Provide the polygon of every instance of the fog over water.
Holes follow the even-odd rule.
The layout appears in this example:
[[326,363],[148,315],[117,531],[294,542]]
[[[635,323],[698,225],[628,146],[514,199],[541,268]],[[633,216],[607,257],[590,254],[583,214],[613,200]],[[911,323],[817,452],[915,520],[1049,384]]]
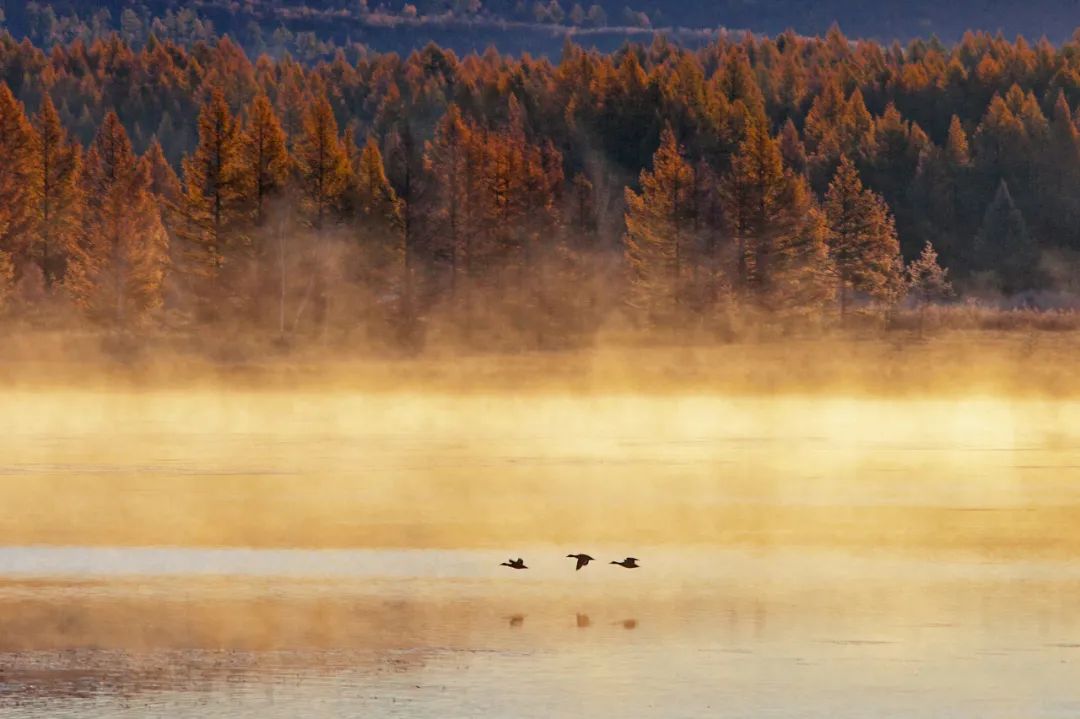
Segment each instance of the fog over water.
[[[1072,399],[985,393],[948,396],[592,392],[257,389],[205,387],[14,388],[0,396],[0,708],[11,717],[453,716],[858,717],[1076,716],[1080,702],[1074,679],[1080,656],[1080,404]],[[588,552],[599,560],[576,573],[566,553]],[[498,564],[520,555],[531,569],[515,572]],[[631,555],[642,568],[628,571],[607,563]]]

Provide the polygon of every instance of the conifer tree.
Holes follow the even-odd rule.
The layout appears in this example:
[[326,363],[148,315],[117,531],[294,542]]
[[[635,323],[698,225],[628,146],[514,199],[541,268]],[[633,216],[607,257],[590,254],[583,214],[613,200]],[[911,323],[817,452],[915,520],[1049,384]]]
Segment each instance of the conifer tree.
[[473,130],[464,120],[457,106],[451,105],[436,127],[435,136],[425,146],[425,166],[432,179],[437,195],[435,213],[443,227],[445,240],[443,252],[450,265],[451,294],[457,290],[458,276],[463,269],[467,275],[471,259],[471,246],[476,224],[476,213],[471,209],[480,192],[472,147],[475,143],[473,139]]
[[1080,245],[1080,200],[1075,191],[1080,181],[1080,133],[1074,120],[1073,114],[1063,92],[1059,92],[1045,140],[1038,149],[1038,170],[1035,180],[1040,210],[1036,219],[1037,236],[1058,238],[1059,243],[1074,247]]
[[109,112],[85,158],[81,180],[86,199],[82,217],[82,235],[78,248],[72,255],[65,283],[78,305],[92,317],[111,324],[125,326],[138,321],[161,304],[163,282],[168,263],[168,242],[153,196],[149,190],[150,181],[145,168],[133,153],[128,137],[115,113]]
[[873,119],[866,106],[861,90],[856,89],[848,99],[841,117],[841,151],[852,157],[868,157],[873,151],[875,143],[875,127]]
[[305,209],[312,227],[318,231],[322,229],[330,214],[340,205],[348,185],[350,169],[347,153],[338,134],[338,126],[329,102],[325,95],[321,95],[309,106],[304,114],[301,134],[296,144],[295,157]]
[[732,45],[727,53],[714,81],[718,90],[723,93],[729,102],[743,101],[744,105],[756,117],[761,117],[764,112],[764,100],[744,48]]
[[255,97],[247,108],[246,119],[243,129],[238,163],[242,186],[253,222],[257,226],[261,226],[265,220],[268,201],[281,192],[287,183],[290,169],[290,160],[286,146],[286,135],[269,100],[264,93]]
[[846,107],[846,102],[839,84],[834,77],[829,77],[820,91],[815,97],[805,120],[805,134],[809,151],[821,162],[840,153],[842,142],[840,136],[842,120]]
[[653,318],[662,318],[671,314],[684,299],[686,270],[693,265],[697,244],[694,228],[696,209],[694,170],[684,157],[671,129],[667,127],[662,134],[660,146],[654,155],[652,170],[643,170],[640,177],[641,193],[626,187],[625,196],[627,208],[625,219],[627,230],[624,240],[626,258],[629,265],[634,295],[632,302],[638,308],[649,312]]
[[765,296],[770,276],[769,263],[773,255],[774,239],[786,229],[787,220],[784,199],[786,187],[783,163],[778,145],[761,126],[755,124],[750,127],[746,138],[733,158],[730,171],[722,181],[721,192],[727,228],[736,243],[734,277],[736,288],[745,295]]
[[386,176],[381,153],[373,138],[369,136],[353,170],[353,190],[359,233],[359,240],[368,268],[375,273],[378,282],[384,286],[400,283],[405,271],[405,253],[403,227],[403,209],[402,204]]
[[189,270],[193,276],[208,279],[215,277],[224,265],[229,254],[245,246],[249,228],[243,210],[243,189],[239,163],[241,146],[239,129],[221,90],[215,88],[200,110],[198,121],[199,141],[194,153],[183,161],[185,194],[183,202],[183,220],[179,227],[182,238],[188,243]]
[[829,250],[837,280],[841,314],[845,315],[853,293],[859,293],[881,301],[888,301],[896,297],[901,285],[899,253],[899,245],[892,216],[884,200],[871,190],[864,187],[853,163],[844,155],[829,187],[825,200],[825,207],[829,230]]
[[999,95],[995,95],[980,124],[975,133],[976,149],[980,167],[991,175],[998,177],[1014,177],[1027,161],[1028,150],[1027,133],[1022,121]]
[[6,294],[18,268],[28,261],[34,222],[33,182],[34,170],[33,154],[34,134],[23,107],[16,99],[6,84],[0,81],[0,294]]
[[833,268],[828,249],[828,227],[824,212],[816,204],[805,178],[791,175],[789,170],[785,178],[785,190],[782,202],[785,210],[781,225],[782,231],[777,233],[774,240],[774,255],[771,264],[768,296],[764,298],[765,306],[775,311],[805,315],[818,312],[834,298]]
[[919,330],[921,335],[924,326],[926,305],[945,300],[952,296],[953,289],[948,277],[948,270],[939,265],[938,256],[931,243],[927,241],[919,257],[907,266],[907,274],[908,296],[913,299],[919,311]]
[[50,97],[47,93],[34,120],[33,153],[33,181],[34,223],[33,244],[30,254],[40,269],[46,290],[49,291],[63,279],[68,257],[76,240],[81,200],[77,181],[80,170],[81,155],[79,146],[69,140]]
[[784,164],[798,174],[803,174],[807,167],[807,159],[805,147],[792,120],[788,118],[781,130],[779,138],[779,146]]
[[[184,194],[181,182],[176,172],[166,158],[162,145],[155,136],[140,160],[141,171],[145,173],[149,181],[148,189],[156,203],[162,224],[166,231],[168,242],[168,264],[171,269],[185,266],[185,254],[177,235],[177,228],[183,221],[183,206]],[[183,278],[176,272],[171,271],[167,274],[163,291],[166,305],[179,304],[171,301],[180,297],[180,293],[171,291],[183,284]]]
[[387,178],[381,152],[373,137],[369,136],[358,158],[354,172],[357,210],[363,222],[386,228],[396,228],[400,226],[401,218],[401,203]]
[[820,306],[830,293],[826,280],[828,265],[823,221],[804,179],[783,166],[779,145],[762,127],[753,126],[732,162],[731,170],[723,180],[721,192],[728,230],[736,242],[735,283],[750,299],[769,309],[810,309]]
[[141,159],[150,182],[150,192],[159,198],[159,205],[162,209],[163,219],[167,209],[175,206],[181,199],[183,192],[180,180],[172,166],[166,158],[161,144],[155,137]]
[[1039,249],[1020,211],[1014,203],[1006,182],[1002,180],[993,199],[984,216],[982,227],[974,242],[978,266],[992,273],[997,277],[1001,290],[1008,295],[1034,286],[1038,278]]
[[946,151],[949,162],[956,167],[965,167],[970,164],[971,158],[968,139],[959,117],[953,115],[951,119],[947,138]]

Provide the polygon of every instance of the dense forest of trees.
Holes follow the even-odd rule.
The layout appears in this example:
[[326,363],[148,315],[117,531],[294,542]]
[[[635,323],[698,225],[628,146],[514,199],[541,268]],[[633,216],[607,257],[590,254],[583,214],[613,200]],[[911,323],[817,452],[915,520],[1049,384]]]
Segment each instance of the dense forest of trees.
[[770,317],[788,323],[846,322],[853,314],[944,301],[956,290],[1008,302],[1050,302],[1049,290],[1070,290],[1080,246],[1080,129],[1073,113],[1080,96],[1080,43],[1052,45],[971,33],[953,47],[920,40],[905,46],[850,41],[834,29],[824,37],[727,38],[690,50],[662,39],[604,54],[567,43],[560,60],[455,54],[432,45],[407,56],[364,53],[307,66],[288,57],[251,59],[227,37],[185,46],[151,37],[137,50],[118,36],[41,48],[0,35],[0,291],[9,315],[44,324],[73,313],[105,327],[243,325],[285,337],[341,330],[413,345],[433,330],[481,345],[499,338],[542,348],[581,338],[614,314],[644,326],[725,328],[738,316]]

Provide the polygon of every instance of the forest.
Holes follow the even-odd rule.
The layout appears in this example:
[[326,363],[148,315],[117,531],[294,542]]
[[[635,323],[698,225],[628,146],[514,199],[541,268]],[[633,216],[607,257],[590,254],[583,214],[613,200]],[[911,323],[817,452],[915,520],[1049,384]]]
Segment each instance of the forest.
[[750,325],[796,331],[870,321],[886,326],[935,306],[1072,308],[1080,242],[1080,127],[1073,113],[1080,98],[1080,41],[1051,44],[970,32],[954,45],[918,39],[905,46],[850,39],[834,28],[823,37],[722,35],[702,47],[685,47],[662,37],[605,54],[567,41],[558,60],[487,52],[461,56],[433,44],[405,55],[357,50],[314,63],[247,53],[226,36],[184,44],[154,36],[135,46],[117,34],[44,47],[0,35],[0,295],[6,317],[22,325],[195,331],[210,327],[248,330],[286,342],[310,336],[415,348],[436,337],[481,347],[556,347],[578,344],[610,325],[727,337]]

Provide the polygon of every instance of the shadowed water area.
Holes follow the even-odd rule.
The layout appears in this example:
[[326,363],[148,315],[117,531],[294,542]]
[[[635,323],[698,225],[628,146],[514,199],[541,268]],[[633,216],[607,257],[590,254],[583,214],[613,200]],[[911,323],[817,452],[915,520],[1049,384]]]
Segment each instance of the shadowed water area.
[[[0,401],[0,686],[0,711],[5,717],[486,716],[1066,717],[1080,713],[1075,677],[1080,653],[1080,405],[1068,401],[676,396],[544,396],[202,392],[43,392],[7,392]],[[600,560],[577,572],[567,554],[581,550]],[[629,571],[607,563],[631,554],[643,567]],[[498,566],[509,556],[526,558],[527,572]]]

